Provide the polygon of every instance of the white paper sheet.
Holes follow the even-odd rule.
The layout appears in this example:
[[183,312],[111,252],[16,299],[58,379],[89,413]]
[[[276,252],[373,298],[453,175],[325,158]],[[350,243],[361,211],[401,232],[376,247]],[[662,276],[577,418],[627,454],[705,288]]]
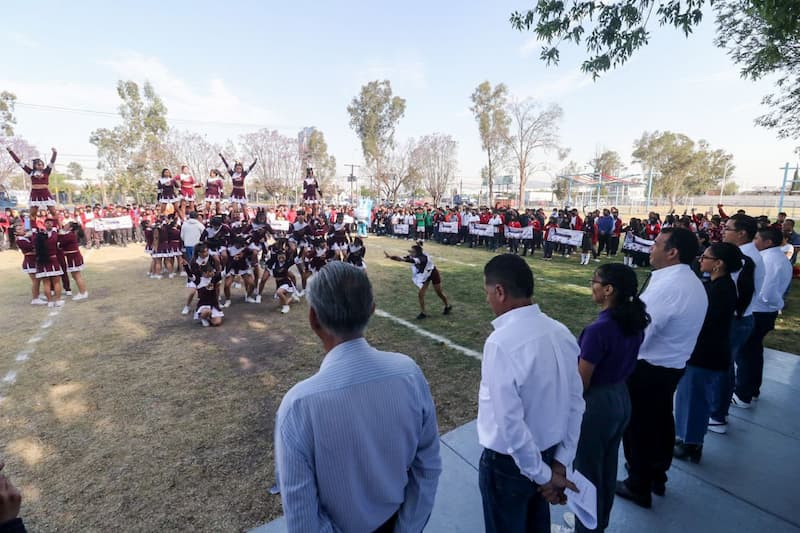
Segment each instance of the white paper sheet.
[[567,505],[580,521],[585,526],[589,529],[595,529],[597,526],[597,502],[596,487],[584,476],[576,470],[566,476],[571,481],[576,485],[580,492],[577,493],[567,488],[565,492],[567,496]]

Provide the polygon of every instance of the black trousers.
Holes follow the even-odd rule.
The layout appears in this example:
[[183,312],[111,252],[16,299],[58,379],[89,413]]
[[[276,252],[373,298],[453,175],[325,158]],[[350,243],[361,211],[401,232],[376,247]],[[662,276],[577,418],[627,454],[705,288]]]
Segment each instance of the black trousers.
[[606,255],[610,255],[611,246],[610,245],[610,240],[611,236],[608,234],[600,233],[598,236],[598,244],[597,255],[601,255],[605,249]]
[[763,341],[766,335],[774,329],[777,312],[753,312],[754,323],[752,332],[737,354],[736,362],[738,371],[735,388],[736,395],[745,402],[750,402],[754,396],[759,396],[763,377],[764,351]]
[[634,371],[628,379],[627,384],[631,402],[631,416],[629,424],[623,435],[624,454],[629,467],[628,487],[636,493],[649,493],[654,483],[666,483],[667,479],[666,473],[671,464],[675,435],[675,426],[673,414],[673,397],[684,370],[653,365],[643,360],[639,360]]
[[618,236],[611,236],[609,239],[609,246],[608,244],[611,256],[615,256],[616,255],[619,248],[620,241],[620,237]]

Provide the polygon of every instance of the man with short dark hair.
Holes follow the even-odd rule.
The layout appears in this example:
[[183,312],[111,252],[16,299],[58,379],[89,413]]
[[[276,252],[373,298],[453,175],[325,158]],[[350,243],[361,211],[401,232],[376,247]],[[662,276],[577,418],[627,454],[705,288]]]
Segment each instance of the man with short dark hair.
[[525,259],[512,254],[503,254],[491,259],[484,268],[486,300],[497,318],[492,323],[495,330],[486,340],[483,352],[477,426],[479,442],[484,449],[479,466],[479,484],[483,502],[486,532],[550,532],[550,516],[548,503],[564,503],[564,488],[576,489],[566,476],[566,467],[572,463],[575,456],[584,408],[583,387],[576,365],[579,349],[574,337],[565,326],[544,314],[532,300],[534,284],[532,272]]
[[787,242],[793,246],[793,253],[790,259],[791,264],[793,265],[797,262],[798,249],[800,249],[800,235],[794,231],[795,225],[795,221],[792,219],[786,219],[782,226],[783,233],[787,240]]
[[651,322],[645,331],[645,338],[640,348],[637,366],[627,383],[631,401],[631,419],[623,437],[624,452],[629,467],[627,480],[617,482],[617,495],[646,508],[651,507],[651,491],[663,496],[667,479],[666,473],[671,464],[675,435],[675,426],[673,414],[673,396],[701,329],[708,305],[705,289],[690,267],[699,251],[698,240],[691,231],[681,228],[665,228],[660,231],[651,249],[650,262],[654,270],[644,286],[641,296],[651,317]]
[[375,308],[372,289],[365,272],[344,262],[332,262],[311,277],[306,293],[309,305],[308,322],[327,352],[317,373],[292,387],[284,397],[278,411],[275,429],[276,468],[288,532],[348,531],[361,532],[422,531],[430,516],[441,469],[435,408],[425,377],[415,362],[405,355],[379,351],[369,345],[362,335]]
[[753,305],[754,324],[752,332],[742,347],[736,386],[731,405],[746,409],[750,407],[753,400],[759,398],[763,372],[763,341],[767,334],[773,330],[778,313],[784,307],[784,296],[792,275],[792,268],[789,261],[780,249],[783,237],[781,230],[773,227],[759,229],[753,243],[760,252],[764,265],[764,281],[760,291],[755,294]]
[[735,314],[731,326],[730,342],[732,359],[730,365],[728,378],[720,381],[712,387],[712,408],[708,425],[709,431],[720,434],[727,434],[727,420],[737,379],[737,366],[741,373],[742,348],[752,332],[754,323],[753,311],[755,299],[764,283],[765,269],[763,259],[753,242],[758,227],[755,218],[738,212],[725,222],[722,234],[723,241],[737,246],[746,258],[741,270],[731,275],[736,284],[740,298],[749,298],[750,302],[742,311]]

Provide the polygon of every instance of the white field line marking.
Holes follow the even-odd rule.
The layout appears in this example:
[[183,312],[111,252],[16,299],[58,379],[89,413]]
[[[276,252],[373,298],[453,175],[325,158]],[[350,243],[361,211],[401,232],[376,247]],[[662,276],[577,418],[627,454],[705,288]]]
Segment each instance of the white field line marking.
[[15,361],[16,359],[16,362],[23,362],[27,360],[31,354],[32,354],[33,350],[29,349],[21,351],[16,355]]
[[53,325],[53,321],[51,320],[46,320],[41,324],[40,328],[42,329],[46,329],[52,326]]
[[2,379],[3,383],[12,384],[15,382],[17,373],[14,370],[10,370]]
[[42,340],[42,336],[40,335],[34,335],[27,341],[29,344],[33,344],[38,342]]
[[376,309],[375,314],[380,317],[388,319],[410,329],[419,335],[426,337],[441,343],[454,350],[479,360],[482,358],[482,354],[476,351],[457,344],[442,336],[430,332],[421,328],[416,325],[409,322],[380,309]]

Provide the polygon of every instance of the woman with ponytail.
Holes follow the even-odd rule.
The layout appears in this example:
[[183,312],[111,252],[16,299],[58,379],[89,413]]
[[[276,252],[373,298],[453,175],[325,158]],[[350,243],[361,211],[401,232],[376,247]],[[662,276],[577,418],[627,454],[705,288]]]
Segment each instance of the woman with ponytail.
[[[574,466],[595,485],[597,492],[597,527],[591,531],[603,531],[607,528],[614,498],[617,474],[619,446],[631,414],[631,403],[625,381],[635,368],[645,329],[650,321],[645,304],[638,298],[638,282],[635,272],[628,266],[617,263],[609,263],[598,267],[590,281],[593,301],[601,307],[599,317],[583,330],[579,338],[580,352],[578,367],[584,386],[585,409]],[[576,532],[589,531],[580,521],[576,520]]]
[[711,275],[704,282],[708,300],[708,306],[704,321],[694,349],[687,363],[685,371],[678,385],[675,400],[676,442],[673,452],[673,457],[699,463],[702,453],[704,438],[712,408],[712,394],[718,381],[727,377],[731,358],[730,332],[735,313],[740,306],[736,285],[731,275],[742,269],[743,261],[742,253],[736,245],[726,242],[713,244],[699,257],[700,271]]

